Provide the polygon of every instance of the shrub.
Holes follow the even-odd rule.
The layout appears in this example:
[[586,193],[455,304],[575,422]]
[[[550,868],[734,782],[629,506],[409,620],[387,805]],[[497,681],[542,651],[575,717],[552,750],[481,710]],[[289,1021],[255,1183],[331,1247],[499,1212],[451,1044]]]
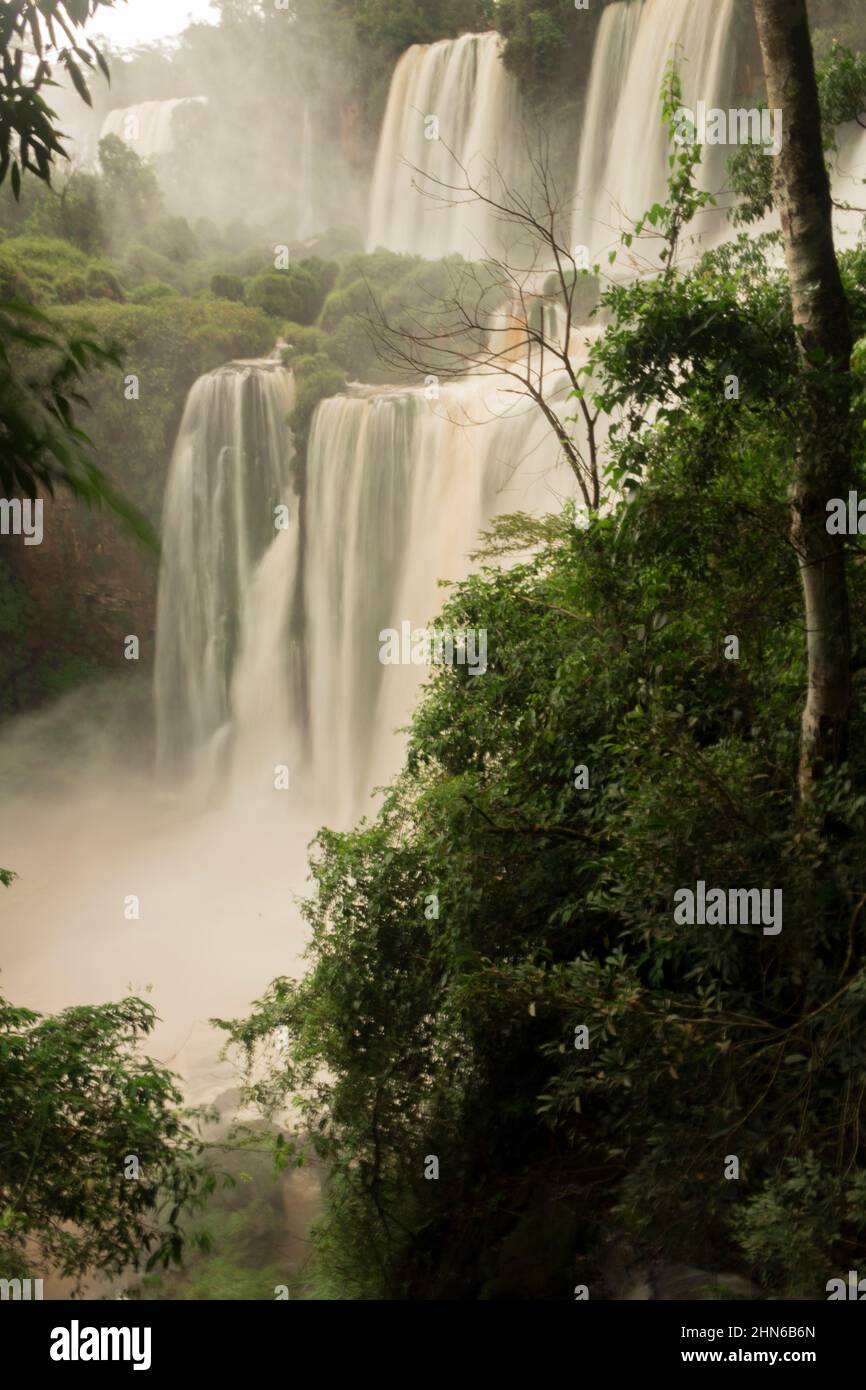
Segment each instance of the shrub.
[[125,260],[125,274],[129,283],[136,285],[152,279],[158,279],[179,288],[181,284],[181,277],[178,266],[174,264],[164,255],[141,243],[135,243],[127,252]]
[[177,292],[173,287],[158,280],[149,280],[135,289],[129,297],[130,301],[135,304],[147,305],[159,300],[176,296]]
[[325,337],[321,330],[315,327],[287,322],[282,331],[282,335],[288,345],[283,354],[283,360],[289,366],[296,358],[322,353],[325,349]]
[[212,276],[210,282],[210,290],[214,296],[234,302],[242,302],[244,298],[244,282],[242,278],[235,275],[218,273]]
[[32,287],[36,302],[51,303],[74,303],[86,297],[86,277],[88,261],[85,255],[67,242],[51,237],[25,235],[12,238],[5,242],[3,250],[6,263],[18,265]]
[[324,352],[298,357],[292,364],[296,382],[296,403],[290,417],[290,424],[302,453],[308,436],[314,410],[320,401],[339,392],[345,384],[345,375]]
[[53,297],[58,304],[69,304],[78,303],[89,296],[88,285],[86,277],[78,272],[72,272],[62,279],[56,280],[53,287]]
[[316,313],[320,310],[326,296],[335,283],[340,269],[335,262],[324,260],[315,255],[303,260],[295,269],[301,269],[312,278],[318,298]]
[[164,256],[171,262],[182,264],[192,260],[200,254],[197,238],[184,217],[163,217],[155,223],[150,233],[153,247],[156,252]]
[[345,288],[336,288],[328,295],[322,310],[319,321],[322,328],[329,333],[335,332],[342,320],[349,314],[369,313],[373,305],[369,285],[363,280],[359,279]]
[[347,315],[327,339],[327,350],[332,359],[343,368],[351,379],[362,381],[385,381],[394,376],[394,369],[385,367],[379,360],[371,333],[363,322],[355,315]]
[[16,263],[13,257],[8,255],[4,251],[0,253],[0,299],[21,301],[32,305],[36,302],[37,294],[35,287],[29,278]]
[[114,271],[106,265],[95,263],[90,266],[87,273],[86,284],[87,297],[111,299],[117,302],[124,302],[125,296],[123,289]]
[[100,182],[95,174],[74,170],[58,189],[42,189],[26,223],[26,229],[33,234],[59,238],[70,242],[86,254],[97,255],[107,249],[100,194]]
[[257,276],[245,286],[245,301],[248,305],[258,308],[275,317],[287,317],[296,318],[297,296],[290,282],[288,272],[266,272]]
[[246,302],[272,315],[304,325],[311,325],[318,315],[329,286],[336,273],[336,267],[329,267],[327,263],[312,261],[281,271],[269,271],[255,277],[246,288]]

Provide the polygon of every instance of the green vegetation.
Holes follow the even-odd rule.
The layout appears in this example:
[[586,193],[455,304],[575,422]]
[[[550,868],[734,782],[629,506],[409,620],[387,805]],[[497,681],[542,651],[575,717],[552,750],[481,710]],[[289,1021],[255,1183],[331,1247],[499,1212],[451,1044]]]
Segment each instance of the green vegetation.
[[190,1229],[198,1238],[181,1268],[147,1275],[131,1295],[142,1300],[274,1300],[277,1288],[286,1287],[293,1299],[303,1289],[297,1272],[306,1250],[304,1203],[294,1202],[290,1178],[275,1181],[273,1163],[260,1147],[274,1136],[264,1133],[258,1139],[258,1151],[247,1147],[227,1153],[222,1161],[223,1182],[210,1196],[205,1207],[191,1220]]
[[[129,521],[126,530],[149,539],[158,527],[167,472],[186,397],[196,378],[231,359],[264,355],[274,346],[274,322],[259,311],[226,300],[184,298],[169,289],[145,303],[120,303],[109,296],[54,308],[50,328],[42,324],[30,355],[43,377],[42,358],[69,340],[93,345],[92,354],[83,359],[75,390],[88,398],[90,440],[99,462],[98,495]],[[150,652],[155,622],[155,547],[146,555],[118,529],[116,521],[76,508],[64,514],[62,531],[53,537],[52,556],[59,547],[58,568],[21,568],[21,556],[11,552],[0,558],[0,626],[4,645],[0,661],[0,708],[7,714],[27,708],[105,670],[114,670],[125,632],[128,601],[119,606],[124,593],[139,592],[136,629]],[[53,413],[35,407],[32,391],[19,400],[20,424],[15,427],[30,451],[38,429],[43,452],[56,432]],[[74,476],[83,502],[89,501],[87,476],[57,473],[64,483]],[[11,423],[12,399],[7,393],[1,430]],[[138,397],[131,405],[126,382],[137,377]],[[0,478],[16,459],[10,451],[0,462]],[[97,601],[80,598],[91,584]],[[111,575],[105,574],[106,556],[112,557]]]
[[156,295],[157,303],[121,304],[105,298],[56,310],[53,321],[72,331],[85,332],[100,342],[109,343],[122,360],[124,377],[133,374],[139,379],[140,393],[132,410],[124,393],[124,378],[115,373],[89,377],[84,384],[93,413],[92,436],[104,465],[155,522],[158,518],[166,472],[186,396],[195,379],[231,359],[264,355],[274,346],[274,324],[260,311],[222,299],[195,299],[172,294]]
[[[49,1019],[0,999],[0,1231],[0,1271],[5,1279],[51,1268],[78,1281],[94,1269],[106,1274],[179,1262],[186,1235],[180,1211],[197,1208],[214,1188],[216,1178],[201,1163],[202,1143],[180,1107],[181,1097],[172,1074],[139,1055],[140,1042],[154,1029],[155,1011],[137,998],[98,1007],[77,1007]],[[138,1174],[133,1178],[129,1157],[138,1161]]]
[[324,298],[336,277],[337,269],[335,265],[325,263],[315,258],[311,258],[301,264],[282,271],[273,270],[254,277],[246,287],[245,296],[247,303],[264,311],[273,316],[292,320],[302,325],[310,325],[315,321],[321,309]]
[[210,287],[212,293],[215,297],[227,299],[236,302],[242,301],[244,296],[244,282],[240,276],[218,273],[212,277]]
[[[625,241],[655,239],[659,276],[607,290],[600,305],[609,329],[592,351],[581,394],[613,418],[606,454],[609,507],[576,525],[572,510],[548,518],[505,517],[484,541],[481,572],[453,589],[439,623],[488,632],[488,669],[482,681],[457,665],[434,673],[412,721],[407,759],[376,818],[345,834],[323,829],[316,842],[307,976],[274,981],[249,1018],[223,1025],[249,1057],[281,1026],[290,1033],[289,1063],[251,1091],[268,1112],[298,1094],[304,1126],[329,1174],[326,1212],[316,1231],[312,1278],[331,1297],[423,1299],[570,1298],[575,1282],[598,1281],[601,1240],[624,1232],[650,1256],[749,1273],[773,1295],[823,1298],[827,1277],[866,1258],[866,1180],[860,1106],[866,1089],[866,947],[859,921],[866,894],[866,732],[863,673],[866,645],[866,581],[856,535],[847,554],[855,690],[849,755],[815,782],[805,803],[798,788],[799,714],[806,681],[798,558],[789,540],[789,490],[796,435],[822,362],[802,374],[787,278],[768,255],[779,239],[741,236],[683,271],[676,256],[686,225],[708,200],[693,185],[696,149],[673,157],[667,206],[654,207]],[[685,926],[674,920],[675,894],[698,885],[781,891],[784,929],[767,935],[758,921]],[[866,250],[840,260],[856,350],[850,486],[866,488]],[[739,1182],[725,1180],[730,1155],[740,1159]]]
[[[299,447],[299,468],[302,462],[313,413],[320,400],[339,391],[347,380],[375,384],[409,381],[418,385],[418,373],[384,360],[378,327],[384,318],[395,332],[411,329],[430,306],[445,298],[459,280],[466,263],[457,255],[433,262],[380,249],[372,253],[351,255],[342,260],[314,327],[287,323],[282,332],[288,345],[282,357],[295,373],[299,396],[290,421]],[[489,302],[478,300],[490,312],[499,305],[495,273],[482,265],[474,267],[476,291],[483,287],[490,291]],[[456,334],[449,346],[459,350],[464,340]],[[443,357],[443,365],[454,366]]]
[[[38,487],[51,494],[59,481],[90,504],[110,504],[146,539],[150,529],[121,498],[93,460],[90,441],[75,421],[75,408],[82,404],[79,386],[88,368],[115,360],[102,346],[85,338],[62,338],[31,304],[50,282],[56,299],[62,298],[38,243],[32,246],[35,280],[6,259],[1,272],[6,292],[23,291],[23,303],[13,299],[0,302],[0,482],[5,490],[35,497]],[[105,60],[92,42],[83,47],[76,41],[85,22],[99,9],[102,0],[72,4],[63,0],[14,0],[6,7],[0,34],[0,182],[18,202],[25,171],[44,187],[50,184],[52,162],[65,153],[43,90],[52,84],[52,63],[63,68],[81,98],[88,104],[92,101],[80,65],[107,73]],[[70,251],[58,278],[71,298],[81,298],[87,287],[74,251]],[[34,349],[46,356],[51,366],[35,376],[22,365]],[[25,49],[37,62],[24,64]]]
[[557,103],[572,92],[584,89],[589,70],[596,29],[606,0],[599,4],[590,3],[586,10],[577,10],[573,0],[500,0],[496,10],[496,24],[506,41],[505,64],[525,93],[538,104]]
[[[117,138],[102,141],[100,174],[73,172],[53,187],[27,180],[15,194],[8,182],[0,190],[0,290],[8,299],[0,308],[0,481],[8,495],[42,489],[48,497],[62,484],[90,507],[103,503],[154,551],[166,474],[186,395],[197,377],[233,358],[263,355],[272,348],[279,326],[260,309],[242,301],[253,276],[246,274],[234,303],[206,288],[225,263],[220,259],[221,235],[215,228],[200,227],[201,238],[183,219],[166,215],[154,172]],[[145,643],[153,635],[155,572],[110,525],[75,510],[67,513],[58,543],[62,555],[36,572],[11,553],[0,561],[4,639],[0,692],[0,708],[8,712],[25,708],[113,666],[130,592],[142,592],[138,627]],[[227,229],[229,270],[241,254],[257,271],[272,261],[272,249],[251,247],[249,232]],[[313,283],[321,301],[327,287],[327,268],[317,261],[311,273],[297,271],[308,293]],[[91,582],[97,603],[79,603],[79,593]],[[137,378],[135,405],[131,409],[127,391],[130,378]],[[87,410],[88,435],[75,420],[78,410]],[[106,552],[115,554],[114,572],[105,575]],[[86,528],[88,544],[75,545]]]
[[[299,470],[315,405],[351,380],[384,384],[400,376],[380,359],[374,323],[383,313],[394,325],[410,325],[416,312],[444,294],[464,264],[458,256],[434,263],[380,249],[371,254],[340,251],[335,261],[307,255],[298,260],[294,246],[286,270],[273,269],[273,248],[263,247],[247,229],[192,228],[181,218],[170,219],[172,236],[158,234],[168,226],[158,196],[135,197],[140,178],[148,189],[152,173],[133,152],[109,136],[114,162],[112,176],[89,176],[99,227],[111,225],[111,199],[128,197],[138,209],[140,239],[127,246],[90,226],[84,241],[98,251],[32,230],[45,221],[42,201],[0,241],[0,274],[22,299],[53,311],[52,320],[65,331],[86,333],[93,344],[102,344],[145,384],[136,411],[127,410],[118,378],[87,374],[84,387],[93,408],[93,440],[108,469],[152,521],[157,519],[168,457],[185,396],[196,377],[232,358],[266,354],[279,336],[288,343],[283,358],[295,373],[299,398],[291,421],[299,446]],[[74,174],[65,189],[74,188],[81,175]]]
[[[862,125],[866,119],[866,53],[857,52],[838,44],[834,40],[817,70],[819,98],[821,107],[823,142],[829,170],[833,168],[833,158],[838,152],[839,128],[852,123]],[[738,197],[733,220],[738,226],[760,221],[773,205],[772,164],[758,145],[744,144],[735,151],[729,161],[732,188]],[[862,39],[866,46],[866,32]]]
[[[98,48],[84,36],[83,29],[88,20],[112,0],[8,0],[0,30],[0,54],[3,60],[0,76],[0,185],[9,176],[14,194],[19,194],[25,170],[44,182],[49,182],[54,160],[67,157],[52,112],[45,100],[45,90],[56,84],[52,64],[63,69],[84,103],[93,104],[81,65],[86,66],[88,77],[98,69],[108,78],[107,63]],[[38,62],[23,64],[25,47]]]

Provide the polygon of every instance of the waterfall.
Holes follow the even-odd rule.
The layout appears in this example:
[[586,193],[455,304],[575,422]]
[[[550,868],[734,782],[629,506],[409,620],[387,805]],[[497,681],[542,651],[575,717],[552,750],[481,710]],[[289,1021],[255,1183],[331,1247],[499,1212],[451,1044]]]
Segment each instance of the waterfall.
[[174,144],[172,125],[176,111],[185,105],[206,104],[205,97],[186,97],[157,101],[147,101],[124,108],[117,108],[109,112],[103,122],[99,138],[114,135],[123,140],[143,159],[150,159],[169,152]]
[[[373,785],[383,783],[400,766],[403,745],[394,730],[405,723],[429,667],[381,665],[379,635],[382,630],[434,626],[445,597],[439,580],[459,580],[468,575],[479,535],[495,515],[511,510],[550,511],[574,493],[573,477],[559,458],[557,443],[534,405],[516,401],[499,379],[452,384],[430,401],[423,390],[363,389],[322,402],[317,412],[309,449],[306,527],[310,541],[306,575],[306,647],[310,716],[309,756],[317,779],[340,791],[338,811],[344,819],[356,815]],[[495,632],[489,635],[491,659],[495,659]]]
[[[293,589],[297,539],[296,500],[292,495],[291,465],[293,448],[286,420],[293,403],[292,376],[275,362],[234,363],[199,379],[190,392],[175,448],[164,502],[163,553],[158,597],[155,690],[159,765],[163,773],[182,774],[205,747],[216,757],[235,728],[238,710],[246,713],[246,731],[262,723],[259,699],[269,700],[267,725],[278,726],[290,662],[288,597]],[[233,683],[239,653],[256,667],[255,679]],[[262,594],[263,577],[256,572],[267,552],[268,593]],[[253,657],[249,650],[252,631],[262,632]],[[284,529],[276,529],[275,520],[289,522]],[[287,509],[277,518],[274,510],[281,505]]]
[[[573,245],[588,245],[593,256],[618,243],[619,233],[665,196],[669,153],[668,133],[662,123],[659,95],[666,64],[676,57],[682,81],[684,105],[692,106],[701,99],[710,107],[730,108],[737,68],[731,40],[736,0],[718,0],[711,6],[688,0],[620,0],[604,10],[596,40],[580,144],[576,182],[576,208],[572,229]],[[704,147],[702,183],[712,190],[722,187],[726,158],[730,151],[724,147]],[[721,230],[723,217],[717,213],[708,220]]]
[[599,239],[590,221],[594,196],[603,186],[610,156],[613,132],[619,101],[623,90],[644,0],[618,0],[603,10],[593,54],[589,82],[581,125],[576,191],[576,197],[584,201],[586,215],[577,217],[574,229],[574,243],[594,247]]
[[[833,158],[833,176],[832,181],[833,195],[839,204],[862,208],[866,183],[866,132],[859,124],[851,123],[841,127],[837,134],[837,150]],[[863,212],[847,211],[836,211],[834,218],[834,230],[837,250],[850,250],[861,242],[863,234]]]
[[[451,384],[432,400],[424,389],[358,387],[318,405],[308,449],[303,546],[290,480],[291,449],[283,419],[292,400],[288,374],[268,363],[228,367],[199,379],[190,394],[173,459],[165,505],[155,681],[159,763],[164,776],[195,772],[204,795],[227,778],[236,791],[272,787],[275,765],[287,764],[293,783],[331,819],[348,822],[362,810],[371,790],[398,769],[404,747],[394,731],[407,720],[428,667],[381,665],[379,633],[408,621],[414,630],[434,622],[445,598],[438,581],[464,579],[481,530],[500,512],[555,510],[575,489],[554,437],[535,405],[516,399],[499,377]],[[287,499],[288,529],[274,533],[273,506]]]
[[507,181],[512,180],[519,166],[518,153],[521,142],[520,102],[516,84],[503,68],[500,36],[494,33],[464,35],[427,46],[415,45],[403,53],[394,72],[378,148],[372,187],[368,245],[434,258],[457,252],[478,260],[485,249],[498,246],[495,224],[483,208],[472,204],[447,208],[419,191],[415,184],[436,191],[414,171],[450,182],[461,177],[454,161],[455,156],[477,182],[490,184],[490,162],[496,162]]

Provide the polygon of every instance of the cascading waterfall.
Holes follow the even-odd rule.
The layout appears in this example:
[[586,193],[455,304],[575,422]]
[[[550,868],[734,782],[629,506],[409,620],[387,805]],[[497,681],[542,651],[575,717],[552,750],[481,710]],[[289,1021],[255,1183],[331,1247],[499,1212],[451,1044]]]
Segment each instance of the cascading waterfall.
[[[497,33],[471,34],[425,46],[415,45],[403,53],[394,72],[378,148],[372,188],[368,244],[434,259],[456,251],[474,260],[498,245],[496,225],[483,208],[470,202],[460,206],[441,206],[414,187],[413,182],[433,192],[437,190],[415,171],[452,183],[461,177],[449,149],[478,183],[489,183],[491,162],[496,163],[508,183],[518,174],[521,141],[520,100],[516,84],[506,72],[501,60],[502,46]],[[428,117],[438,121],[438,138],[432,138]]]
[[[833,163],[833,195],[841,207],[862,208],[866,173],[866,133],[860,125],[853,123],[841,127],[837,135],[838,146]],[[863,211],[836,211],[833,219],[837,249],[851,249],[862,240],[863,226]]]
[[186,97],[144,102],[124,108],[116,108],[108,113],[103,122],[99,139],[112,134],[123,140],[143,159],[151,159],[169,152],[174,146],[173,123],[175,113],[184,106],[206,104],[205,97]]
[[[717,0],[712,5],[696,4],[691,0],[621,0],[604,10],[596,41],[580,145],[576,183],[576,208],[572,228],[572,244],[588,246],[593,258],[619,241],[619,235],[665,195],[669,152],[668,134],[662,122],[659,93],[666,64],[676,58],[682,82],[684,104],[693,107],[697,100],[727,110],[732,102],[738,67],[732,39],[736,0]],[[723,184],[727,148],[705,146],[701,178],[704,186],[715,190]],[[701,230],[716,236],[725,225],[721,214],[705,218]]]
[[[501,229],[480,204],[457,197],[456,205],[436,201],[436,187],[425,176],[458,183],[461,177],[446,145],[479,184],[490,186],[490,165],[496,163],[508,186],[521,187],[527,172],[519,153],[524,142],[521,104],[516,84],[503,67],[499,35],[490,32],[408,49],[400,59],[393,75],[378,148],[371,196],[368,244],[434,258],[455,252],[477,259],[487,250],[501,251]],[[737,79],[738,59],[733,37],[736,0],[721,0],[710,8],[697,5],[691,0],[620,0],[604,9],[598,29],[578,148],[572,244],[588,246],[593,257],[618,240],[619,232],[666,195],[668,142],[661,118],[659,91],[665,67],[673,57],[679,60],[685,104],[698,100],[728,109]],[[705,148],[702,177],[706,187],[717,188],[724,182],[724,148]],[[717,234],[724,224],[721,214],[706,216],[707,234]],[[437,118],[439,139],[429,138],[429,117]]]
[[323,402],[316,415],[309,451],[306,526],[310,542],[305,583],[307,650],[311,726],[309,748],[317,779],[343,791],[340,810],[351,816],[373,784],[383,782],[399,765],[403,745],[393,732],[404,723],[428,667],[385,666],[379,662],[379,632],[409,622],[413,629],[433,624],[444,600],[439,579],[459,580],[467,575],[480,532],[499,511],[551,509],[573,493],[573,478],[559,461],[556,443],[534,406],[516,405],[498,380],[490,379],[446,386],[437,400],[427,400],[423,390],[376,392],[368,388]]
[[591,207],[595,194],[604,187],[619,99],[623,91],[632,51],[638,30],[643,0],[618,0],[603,10],[596,40],[582,121],[577,172],[576,197],[586,201],[585,216],[578,214],[574,228],[575,243],[594,247],[599,237],[591,227]]
[[[536,407],[516,401],[497,377],[446,386],[434,401],[423,390],[358,388],[319,404],[308,450],[303,549],[289,475],[290,452],[284,420],[291,396],[287,372],[266,363],[213,372],[195,384],[184,414],[166,496],[155,681],[159,760],[164,774],[197,771],[209,793],[220,776],[238,791],[272,788],[274,766],[283,763],[324,815],[349,822],[362,809],[371,789],[396,771],[403,749],[394,731],[405,722],[427,668],[382,665],[379,632],[409,622],[413,630],[434,621],[444,599],[438,580],[465,578],[480,530],[500,511],[551,509],[573,494],[573,479]],[[288,497],[288,529],[273,533],[274,506]],[[303,594],[305,608],[299,625],[296,603]]]
[[[188,398],[175,449],[164,502],[163,553],[158,602],[155,690],[159,766],[163,774],[181,775],[205,748],[216,758],[226,740],[237,730],[233,721],[238,709],[247,710],[246,728],[261,726],[260,697],[278,702],[265,722],[275,726],[290,663],[288,597],[293,591],[297,538],[297,499],[292,496],[292,440],[286,421],[293,404],[293,377],[275,361],[233,363],[198,380]],[[262,662],[268,654],[277,667],[258,671],[258,682],[232,684],[239,653],[248,661]],[[257,570],[267,551],[266,570],[272,589],[260,603],[262,579]],[[261,650],[248,657],[251,633],[262,628]]]
[[[235,362],[198,380],[190,392],[175,448],[165,498],[154,687],[160,777],[154,781],[145,703],[134,661],[108,685],[89,685],[55,707],[27,717],[0,746],[0,774],[17,791],[0,806],[0,837],[26,887],[6,908],[9,942],[3,965],[27,1001],[46,1010],[153,990],[162,1020],[148,1043],[156,1056],[183,1075],[195,1101],[216,1101],[234,1081],[208,1021],[217,1009],[229,1016],[244,1009],[270,977],[299,970],[305,931],[294,901],[306,889],[306,846],[317,827],[303,799],[275,788],[274,766],[298,764],[293,624],[297,585],[299,525],[292,478],[293,442],[285,420],[293,404],[293,378],[277,361]],[[39,874],[46,840],[54,846],[51,875]],[[63,878],[63,913],[57,913],[56,873]]]

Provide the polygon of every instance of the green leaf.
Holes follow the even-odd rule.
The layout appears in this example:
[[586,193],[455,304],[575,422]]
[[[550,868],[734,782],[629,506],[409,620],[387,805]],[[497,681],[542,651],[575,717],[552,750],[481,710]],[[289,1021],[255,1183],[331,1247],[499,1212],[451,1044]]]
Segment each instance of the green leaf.
[[77,64],[70,54],[67,54],[65,58],[65,66],[72,80],[76,90],[81,98],[88,106],[92,106],[92,99],[83,76]]

